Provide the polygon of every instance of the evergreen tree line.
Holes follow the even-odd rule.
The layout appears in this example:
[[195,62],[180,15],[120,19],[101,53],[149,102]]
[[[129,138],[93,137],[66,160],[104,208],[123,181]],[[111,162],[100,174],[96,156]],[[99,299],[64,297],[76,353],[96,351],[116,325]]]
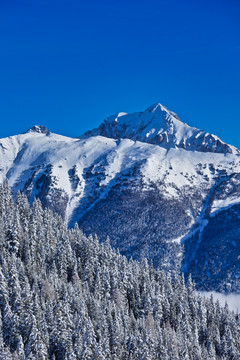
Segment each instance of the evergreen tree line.
[[213,359],[240,359],[240,321],[238,316],[229,310],[227,305],[223,308],[211,299],[204,299],[197,295],[191,279],[185,284],[184,278],[176,274],[171,274],[155,269],[145,261],[139,262],[127,259],[111,248],[108,240],[104,243],[99,243],[98,239],[92,236],[86,237],[77,226],[69,230],[60,216],[54,214],[48,209],[43,209],[40,200],[35,199],[31,208],[25,195],[18,193],[14,203],[6,182],[0,186],[0,330],[0,359],[101,360],[111,360],[137,359],[142,360]]

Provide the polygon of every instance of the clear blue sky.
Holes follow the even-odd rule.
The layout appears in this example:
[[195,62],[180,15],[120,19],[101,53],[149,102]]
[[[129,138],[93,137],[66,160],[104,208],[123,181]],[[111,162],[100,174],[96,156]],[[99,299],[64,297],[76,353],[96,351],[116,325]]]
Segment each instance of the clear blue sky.
[[160,102],[178,114],[183,121],[220,136],[223,140],[240,147],[240,0],[180,0],[97,0],[93,1],[69,0],[0,0],[0,138],[22,132],[35,124],[46,125],[50,131],[75,137],[98,125],[105,117],[120,111],[131,112],[143,110],[155,102]]

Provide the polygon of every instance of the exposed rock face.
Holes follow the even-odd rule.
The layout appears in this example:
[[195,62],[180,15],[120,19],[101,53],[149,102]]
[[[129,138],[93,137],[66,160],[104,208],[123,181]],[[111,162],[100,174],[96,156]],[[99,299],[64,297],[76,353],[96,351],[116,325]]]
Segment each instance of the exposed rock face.
[[34,126],[29,129],[28,129],[27,133],[32,132],[40,133],[44,134],[48,134],[50,133],[48,129],[44,126],[40,125],[36,125]]
[[35,126],[25,133],[0,140],[0,182],[7,178],[14,194],[19,190],[27,194],[31,203],[35,196],[40,198],[44,205],[59,213],[72,227],[77,220],[85,233],[95,233],[104,241],[109,234],[113,246],[118,247],[123,254],[139,259],[146,257],[157,267],[180,270],[187,275],[191,273],[199,289],[229,291],[240,291],[240,163],[239,152],[235,147],[225,144],[218,138],[181,122],[175,114],[159,104],[155,104],[144,112],[131,114],[121,113],[107,119],[96,129],[89,132],[77,140],[51,133],[44,126]]

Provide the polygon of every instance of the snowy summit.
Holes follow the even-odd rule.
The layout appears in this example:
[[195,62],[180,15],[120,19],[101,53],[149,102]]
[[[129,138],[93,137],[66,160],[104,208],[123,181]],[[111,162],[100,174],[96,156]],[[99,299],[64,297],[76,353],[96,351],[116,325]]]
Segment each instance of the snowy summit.
[[207,152],[226,153],[231,153],[235,154],[240,152],[233,146],[227,145],[216,136],[190,126],[182,122],[174,112],[170,111],[160,103],[156,103],[149,107],[143,112],[136,112],[132,114],[121,112],[109,117],[97,128],[87,132],[84,136],[95,136],[99,135],[115,139],[124,138],[155,144],[168,149],[171,148],[182,148],[187,150]]

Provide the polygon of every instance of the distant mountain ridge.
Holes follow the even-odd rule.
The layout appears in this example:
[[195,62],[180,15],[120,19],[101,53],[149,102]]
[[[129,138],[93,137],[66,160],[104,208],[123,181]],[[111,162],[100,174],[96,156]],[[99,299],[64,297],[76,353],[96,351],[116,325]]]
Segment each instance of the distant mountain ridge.
[[51,133],[45,126],[36,125],[23,134],[0,139],[0,181],[8,180],[14,195],[20,190],[27,195],[31,204],[35,196],[40,198],[43,204],[60,214],[71,227],[77,221],[85,233],[96,233],[102,241],[109,235],[113,246],[118,247],[123,254],[139,259],[146,257],[153,262],[154,266],[170,270],[175,269],[183,272],[187,275],[191,273],[199,289],[222,291],[240,291],[240,165],[239,150],[223,142],[216,136],[189,126],[178,119],[177,115],[170,111],[160,104],[155,104],[145,111],[132,114],[121,113],[108,118],[96,129],[89,131],[79,138],[71,138]]

